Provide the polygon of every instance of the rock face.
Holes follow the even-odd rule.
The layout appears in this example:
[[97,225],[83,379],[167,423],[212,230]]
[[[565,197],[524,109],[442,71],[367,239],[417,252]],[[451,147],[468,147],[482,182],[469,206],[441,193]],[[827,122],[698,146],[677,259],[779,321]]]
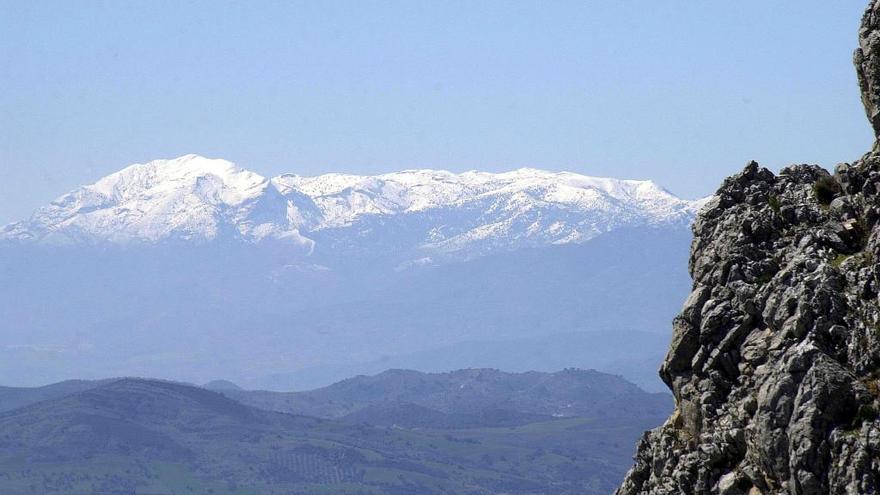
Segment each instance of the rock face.
[[876,137],[880,137],[880,28],[880,2],[874,1],[865,12],[859,34],[859,47],[855,52],[854,59],[863,101],[867,116],[872,125]]
[[[789,166],[776,175],[752,162],[739,174],[725,180],[715,197],[701,212],[696,220],[689,268],[694,282],[693,291],[673,325],[673,340],[660,374],[676,397],[676,410],[663,426],[645,435],[639,445],[635,463],[617,494],[880,494],[880,211],[880,150],[875,149],[853,164],[838,164],[833,175],[818,166],[802,165]],[[873,2],[865,14],[855,59],[867,115],[880,136],[880,0]]]

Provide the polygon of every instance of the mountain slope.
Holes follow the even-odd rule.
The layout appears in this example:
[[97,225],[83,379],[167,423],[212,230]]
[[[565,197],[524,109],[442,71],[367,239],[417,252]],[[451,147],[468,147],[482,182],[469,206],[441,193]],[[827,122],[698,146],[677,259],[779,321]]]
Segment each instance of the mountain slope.
[[0,412],[8,411],[20,408],[35,403],[47,400],[51,400],[98,387],[113,380],[100,380],[96,381],[84,380],[70,380],[39,387],[12,387],[0,386]]
[[601,420],[574,418],[515,427],[433,431],[413,431],[339,422],[270,412],[248,407],[217,393],[192,386],[150,380],[122,379],[87,390],[0,414],[0,491],[6,495],[33,494],[125,493],[308,494],[314,493],[355,494],[524,494],[607,493],[622,475],[630,449],[627,442],[637,437],[644,423],[612,418]]

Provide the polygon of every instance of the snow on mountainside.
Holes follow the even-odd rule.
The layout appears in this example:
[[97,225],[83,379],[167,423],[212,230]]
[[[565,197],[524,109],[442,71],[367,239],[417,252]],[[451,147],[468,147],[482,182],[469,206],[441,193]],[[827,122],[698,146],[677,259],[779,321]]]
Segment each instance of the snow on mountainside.
[[468,172],[459,174],[435,170],[411,170],[374,176],[335,174],[307,177],[287,174],[268,179],[224,161],[191,155],[134,165],[64,195],[34,213],[29,220],[8,225],[0,233],[0,239],[56,244],[153,243],[168,240],[204,242],[221,238],[250,242],[273,240],[289,242],[310,252],[324,233],[332,232],[333,239],[347,238],[349,243],[367,242],[375,227],[390,219],[409,227],[411,248],[425,252],[452,253],[583,242],[609,231],[627,227],[681,225],[689,222],[702,202],[679,199],[652,182],[589,177],[571,173],[524,169],[503,173]]

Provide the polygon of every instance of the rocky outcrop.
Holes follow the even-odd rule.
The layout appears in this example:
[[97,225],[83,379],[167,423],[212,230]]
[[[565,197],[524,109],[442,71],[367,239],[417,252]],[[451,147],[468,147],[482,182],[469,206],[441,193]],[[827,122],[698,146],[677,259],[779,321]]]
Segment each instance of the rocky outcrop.
[[880,137],[880,2],[874,1],[865,12],[859,32],[859,48],[855,50],[854,60],[863,101],[867,116],[872,125],[876,137]]
[[[689,268],[694,282],[693,291],[673,325],[673,340],[660,374],[676,397],[676,410],[663,426],[642,437],[635,462],[617,494],[867,494],[880,493],[880,225],[880,151],[875,150],[854,163],[837,165],[833,175],[818,166],[794,165],[776,175],[753,162],[724,183],[696,220]],[[876,0],[866,11],[855,60],[868,118],[880,136],[880,0]]]

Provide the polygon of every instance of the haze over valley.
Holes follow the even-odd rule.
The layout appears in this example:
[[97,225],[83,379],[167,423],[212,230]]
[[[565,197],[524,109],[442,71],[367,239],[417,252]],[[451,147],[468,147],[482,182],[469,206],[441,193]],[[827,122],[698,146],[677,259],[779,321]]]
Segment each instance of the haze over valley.
[[880,495],[880,0],[777,2],[292,1],[50,2],[0,0],[0,488],[2,495]]
[[663,354],[665,323],[671,320],[688,289],[686,266],[690,223],[701,203],[680,199],[650,181],[618,180],[526,169],[501,174],[415,170],[373,177],[334,174],[312,178],[286,174],[269,180],[225,161],[191,155],[129,167],[62,196],[24,220],[2,228],[0,269],[18,283],[0,287],[0,310],[4,316],[0,368],[9,384],[38,385],[67,379],[142,376],[197,382],[226,378],[252,387],[288,390],[320,387],[356,374],[376,373],[391,367],[436,371],[473,367],[494,367],[511,371],[593,368],[615,372],[651,390],[663,389],[655,373]]

